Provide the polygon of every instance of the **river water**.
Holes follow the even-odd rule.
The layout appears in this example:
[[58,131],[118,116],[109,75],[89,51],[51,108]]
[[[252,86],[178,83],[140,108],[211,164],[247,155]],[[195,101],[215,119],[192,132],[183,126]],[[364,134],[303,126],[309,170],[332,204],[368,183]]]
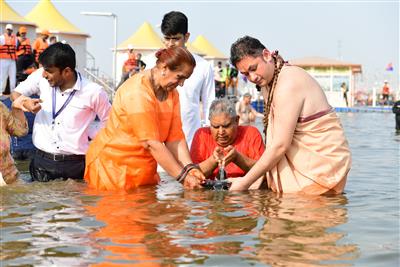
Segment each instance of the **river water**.
[[[399,151],[400,137],[394,132],[394,115],[389,113],[340,113],[353,155],[353,163],[344,195],[335,196],[317,196],[279,195],[266,191],[237,192],[197,191],[184,191],[179,184],[163,175],[162,183],[157,186],[139,188],[132,194],[99,193],[87,189],[84,183],[69,181],[56,181],[48,183],[18,184],[1,188],[1,239],[0,266],[368,266],[400,266],[399,229]],[[18,168],[27,170],[27,162],[18,162]]]

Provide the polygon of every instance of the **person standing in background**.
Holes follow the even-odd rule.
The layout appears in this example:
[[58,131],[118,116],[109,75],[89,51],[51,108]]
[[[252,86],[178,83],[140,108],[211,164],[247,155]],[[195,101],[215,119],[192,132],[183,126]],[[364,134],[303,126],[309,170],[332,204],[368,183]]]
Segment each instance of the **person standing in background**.
[[345,82],[344,81],[341,85],[341,89],[342,95],[345,101],[346,105],[347,108],[348,106],[348,99],[347,95],[348,91],[348,88]]
[[27,32],[27,28],[23,26],[22,25],[19,29],[19,34],[16,48],[16,52],[17,58],[19,58],[24,55],[32,55],[32,48],[31,46],[30,39],[26,37]]
[[122,67],[122,74],[121,79],[117,87],[118,88],[134,73],[137,66],[136,56],[134,51],[133,48],[129,48],[128,53],[128,58],[124,63]]
[[225,68],[223,70],[222,76],[225,80],[226,95],[230,95],[229,93],[229,89],[231,85],[231,68],[229,63],[226,63]]
[[51,36],[49,39],[49,45],[55,44],[57,41],[57,37],[55,36]]
[[[183,86],[178,86],[177,88],[179,95],[183,130],[189,147],[191,146],[192,141],[195,131],[201,127],[201,118],[207,121],[209,108],[215,96],[214,95],[215,90],[213,70],[211,64],[198,55],[192,54],[196,62],[196,66],[191,76],[185,82]],[[189,39],[190,35],[188,31],[188,19],[184,13],[177,11],[172,11],[164,15],[161,25],[161,29],[164,39],[164,43],[167,48],[179,46],[184,48],[186,43]],[[201,103],[201,110],[200,107],[200,101]]]
[[7,79],[9,79],[10,93],[13,91],[16,85],[16,55],[17,37],[13,33],[13,24],[7,24],[5,28],[6,32],[0,36],[0,71],[1,79],[0,81],[1,85],[0,89],[1,89],[0,95],[3,94],[7,84]]
[[396,133],[400,133],[400,100],[399,100],[395,102],[392,108],[392,111],[395,115],[395,122]]
[[384,83],[384,85],[382,89],[382,101],[383,105],[385,105],[389,104],[389,101],[390,89],[388,85],[388,81],[385,80]]
[[215,89],[215,97],[218,98],[223,98],[225,95],[225,80],[223,76],[222,62],[220,61],[218,61],[217,66],[214,67],[214,71]]
[[18,32],[19,36],[16,38],[18,39],[16,49],[17,60],[16,65],[16,82],[17,84],[27,78],[27,76],[37,69],[31,46],[30,39],[26,37],[27,31],[26,27],[21,26]]
[[231,85],[234,97],[238,95],[237,91],[238,85],[238,72],[236,68],[235,67],[231,67],[230,77],[231,81]]
[[258,117],[262,118],[264,114],[257,112],[251,104],[251,100],[252,96],[250,93],[245,93],[242,98],[242,100],[237,102],[236,105],[236,110],[237,114],[239,117],[239,125],[252,125],[255,123],[256,117]]
[[43,29],[40,34],[40,37],[36,38],[32,46],[34,57],[35,55],[35,60],[38,65],[39,65],[39,57],[40,55],[49,45],[47,41],[47,40],[49,37],[50,33],[48,30],[44,29]]
[[135,69],[136,73],[139,72],[143,71],[146,67],[146,63],[145,62],[141,60],[142,54],[138,52],[135,56],[136,62],[137,65]]

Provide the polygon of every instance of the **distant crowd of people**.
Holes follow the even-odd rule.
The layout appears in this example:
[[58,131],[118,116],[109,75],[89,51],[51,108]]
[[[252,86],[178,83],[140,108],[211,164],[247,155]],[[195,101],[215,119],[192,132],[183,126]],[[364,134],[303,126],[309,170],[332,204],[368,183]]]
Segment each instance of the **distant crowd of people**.
[[130,77],[135,74],[145,70],[146,67],[146,63],[141,60],[142,54],[138,52],[137,51],[136,53],[132,47],[128,47],[128,58],[124,63],[122,69],[122,75],[119,83],[117,87],[118,88]]
[[12,24],[7,24],[5,27],[5,33],[0,36],[0,69],[1,73],[0,88],[0,94],[6,94],[8,95],[13,91],[17,84],[26,79],[29,74],[36,70],[39,66],[39,56],[48,46],[57,42],[57,36],[50,36],[50,32],[45,29],[42,30],[37,38],[31,44],[31,40],[26,36],[27,32],[27,28],[24,26],[19,27],[18,31],[14,35],[14,28]]
[[[76,54],[70,45],[60,42],[44,47],[49,34],[43,31],[38,47],[33,46],[30,51],[38,68],[29,74],[27,78],[11,90],[11,112],[1,103],[1,140],[0,180],[6,185],[17,181],[18,174],[10,154],[9,136],[26,134],[27,124],[24,112],[36,113],[32,138],[35,149],[29,168],[31,181],[45,182],[57,179],[69,179],[84,180],[91,189],[130,192],[140,186],[157,184],[160,180],[157,170],[159,166],[187,189],[200,188],[209,180],[215,180],[217,173],[226,172],[225,182],[230,185],[229,190],[243,190],[265,188],[279,193],[326,194],[339,194],[343,192],[351,165],[351,153],[339,119],[334,110],[328,103],[324,93],[319,84],[303,69],[286,64],[285,60],[276,52],[269,51],[258,39],[248,36],[240,37],[231,47],[230,63],[223,68],[220,61],[216,69],[203,58],[188,51],[185,47],[190,35],[187,16],[176,10],[164,15],[161,26],[165,48],[155,52],[155,66],[146,66],[139,54],[129,49],[129,57],[123,67],[122,81],[111,103],[101,86],[86,79],[76,68]],[[237,78],[239,72],[258,87],[265,100],[265,113],[260,115],[251,105],[251,95],[246,93],[236,105],[226,97],[229,88],[233,95],[237,95]],[[0,41],[2,54],[8,60],[15,62],[18,42],[12,33],[12,26],[7,25],[7,32]],[[253,125],[257,117],[263,118],[264,136]],[[99,122],[95,128],[92,124],[96,117]],[[41,98],[31,98],[37,94]]]
[[224,69],[222,66],[222,62],[218,60],[217,66],[214,67],[215,90],[215,94],[216,98],[222,98],[228,95],[238,96],[238,72],[236,68],[232,66],[228,63],[226,63]]

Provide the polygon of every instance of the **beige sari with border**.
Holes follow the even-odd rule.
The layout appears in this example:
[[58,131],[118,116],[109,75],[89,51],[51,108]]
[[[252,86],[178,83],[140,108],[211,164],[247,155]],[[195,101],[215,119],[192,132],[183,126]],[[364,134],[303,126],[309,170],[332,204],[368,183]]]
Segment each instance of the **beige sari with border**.
[[[310,195],[333,194],[338,194],[343,192],[351,165],[351,153],[340,121],[332,108],[328,110],[319,112],[309,117],[299,119],[295,129],[291,145],[283,157],[274,168],[267,172],[267,177],[268,187],[275,192],[292,193],[301,193]],[[274,121],[273,111],[271,108],[270,122],[267,138],[267,148],[273,140],[273,128],[279,126],[277,121]]]

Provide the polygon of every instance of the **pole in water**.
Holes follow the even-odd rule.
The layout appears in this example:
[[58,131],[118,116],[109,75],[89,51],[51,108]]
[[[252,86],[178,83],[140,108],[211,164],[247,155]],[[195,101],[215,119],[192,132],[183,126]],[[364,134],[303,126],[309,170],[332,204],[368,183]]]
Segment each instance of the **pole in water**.
[[225,180],[226,178],[225,165],[224,167],[225,163],[226,162],[222,161],[219,167],[218,180]]
[[228,189],[227,185],[225,167],[225,163],[223,160],[219,165],[219,170],[216,181],[215,182],[214,187],[213,185],[214,190],[224,190]]

